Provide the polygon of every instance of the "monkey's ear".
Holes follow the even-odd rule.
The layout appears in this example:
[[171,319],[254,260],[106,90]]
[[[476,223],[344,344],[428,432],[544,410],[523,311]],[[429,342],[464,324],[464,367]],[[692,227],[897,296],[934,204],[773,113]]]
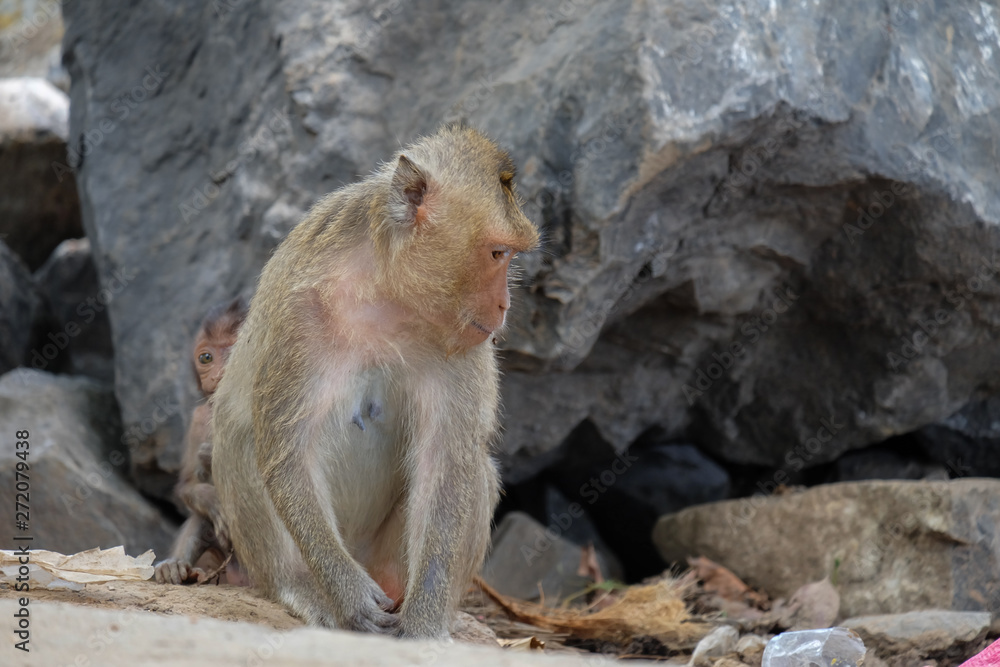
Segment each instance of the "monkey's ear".
[[427,178],[423,171],[404,155],[400,155],[393,177],[392,184],[402,206],[394,216],[400,223],[410,225],[422,223],[426,218],[426,211],[425,200],[427,192]]

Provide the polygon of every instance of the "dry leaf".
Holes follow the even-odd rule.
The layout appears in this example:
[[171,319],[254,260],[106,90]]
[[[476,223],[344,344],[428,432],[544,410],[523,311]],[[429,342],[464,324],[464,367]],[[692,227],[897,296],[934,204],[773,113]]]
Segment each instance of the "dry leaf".
[[[29,581],[37,586],[55,590],[60,589],[81,590],[84,584],[120,580],[147,580],[153,576],[155,555],[151,549],[138,557],[131,557],[126,554],[122,545],[104,550],[97,548],[69,555],[43,550],[29,550]],[[22,565],[20,560],[25,555],[14,551],[0,550],[0,581],[13,583]]]
[[672,649],[680,650],[691,648],[711,629],[709,625],[692,621],[683,601],[683,591],[677,581],[666,578],[651,584],[628,587],[611,605],[596,611],[571,609],[549,608],[533,603],[515,600],[501,594],[477,577],[476,582],[486,595],[492,599],[516,620],[547,630],[567,633],[578,638],[603,640],[621,644],[639,637],[652,637]]
[[516,639],[498,639],[500,645],[504,648],[516,651],[545,650],[545,642],[533,636]]

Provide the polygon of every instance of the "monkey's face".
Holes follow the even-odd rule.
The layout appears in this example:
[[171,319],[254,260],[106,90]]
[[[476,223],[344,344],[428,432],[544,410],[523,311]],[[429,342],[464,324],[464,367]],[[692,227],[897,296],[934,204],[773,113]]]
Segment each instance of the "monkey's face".
[[214,393],[222,377],[224,366],[228,357],[231,346],[235,343],[236,337],[230,334],[209,336],[202,332],[196,340],[193,356],[194,363],[201,390],[206,397]]
[[503,327],[510,302],[508,279],[511,262],[517,253],[532,250],[538,243],[538,230],[522,213],[513,185],[515,167],[509,156],[489,139],[471,128],[446,127],[433,136],[408,148],[405,156],[400,157],[392,179],[397,193],[396,220],[405,223],[396,227],[396,233],[405,235],[406,255],[414,260],[402,271],[413,270],[413,280],[406,280],[396,267],[395,279],[409,283],[404,293],[411,297],[420,292],[424,312],[445,330],[453,352],[484,343]]

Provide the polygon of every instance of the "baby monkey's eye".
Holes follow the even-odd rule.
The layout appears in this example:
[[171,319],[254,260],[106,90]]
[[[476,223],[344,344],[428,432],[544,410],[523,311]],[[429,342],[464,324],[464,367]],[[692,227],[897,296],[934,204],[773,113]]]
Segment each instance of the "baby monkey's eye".
[[497,248],[492,251],[492,256],[494,260],[498,260],[509,257],[512,251],[508,248]]
[[213,360],[213,356],[210,352],[205,352],[200,354],[198,358],[201,364],[210,364]]

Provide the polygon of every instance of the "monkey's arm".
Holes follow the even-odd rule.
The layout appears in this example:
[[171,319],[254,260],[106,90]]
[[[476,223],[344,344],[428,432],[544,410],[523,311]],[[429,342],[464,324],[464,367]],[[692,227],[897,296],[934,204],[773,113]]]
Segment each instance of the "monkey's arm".
[[170,557],[156,565],[154,573],[155,579],[160,583],[182,584],[199,572],[193,565],[210,546],[210,537],[211,525],[201,516],[193,514],[183,524],[174,542]]
[[178,495],[182,501],[191,511],[193,516],[200,516],[205,518],[210,522],[204,529],[214,528],[214,537],[220,548],[224,551],[228,551],[230,544],[227,526],[222,516],[221,508],[214,485],[207,483],[191,483],[178,488]]
[[282,421],[258,415],[263,418],[255,420],[258,466],[268,493],[277,512],[301,553],[308,567],[323,589],[315,592],[317,604],[330,607],[338,627],[377,633],[393,632],[398,624],[398,617],[388,612],[395,604],[367,572],[348,552],[342,541],[332,513],[332,502],[321,493],[314,477],[315,471],[307,466],[309,444],[301,435],[302,429],[274,427]]

